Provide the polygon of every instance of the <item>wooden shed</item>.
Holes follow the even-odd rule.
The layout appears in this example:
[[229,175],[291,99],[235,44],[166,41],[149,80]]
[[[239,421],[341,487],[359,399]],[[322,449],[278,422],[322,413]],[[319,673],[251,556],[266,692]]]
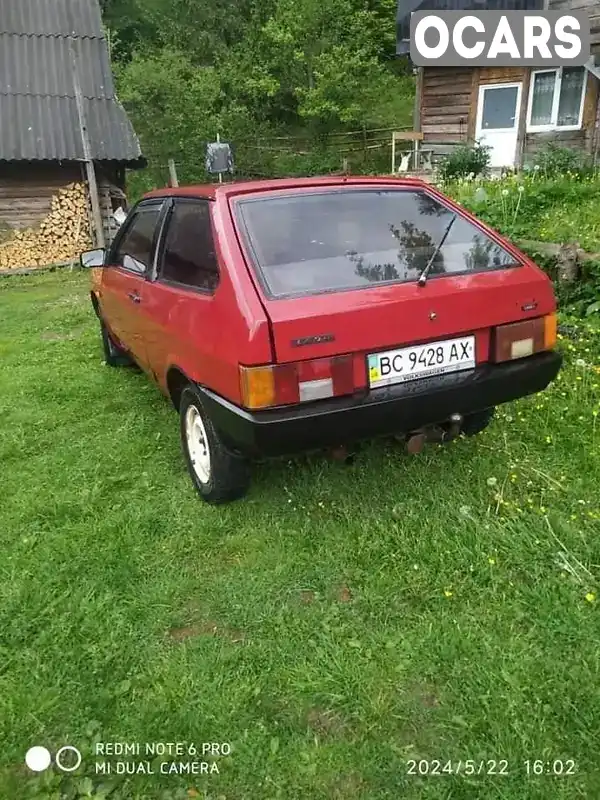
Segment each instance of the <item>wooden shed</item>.
[[[0,229],[0,266],[35,266],[55,254],[75,257],[79,244],[106,244],[115,232],[114,210],[125,203],[125,170],[146,166],[138,139],[116,94],[98,0],[0,0]],[[20,253],[35,264],[16,264]]]
[[596,159],[600,149],[600,108],[598,100],[600,77],[600,2],[596,0],[496,0],[492,3],[483,3],[476,0],[398,0],[398,54],[409,53],[408,26],[411,12],[418,10],[483,10],[487,8],[497,10],[589,10],[592,36],[592,57],[585,67],[545,66],[541,68],[508,67],[418,68],[414,128],[423,134],[423,146],[446,152],[458,145],[478,141],[490,147],[492,167],[521,167],[532,161],[540,147],[548,142],[582,151]]

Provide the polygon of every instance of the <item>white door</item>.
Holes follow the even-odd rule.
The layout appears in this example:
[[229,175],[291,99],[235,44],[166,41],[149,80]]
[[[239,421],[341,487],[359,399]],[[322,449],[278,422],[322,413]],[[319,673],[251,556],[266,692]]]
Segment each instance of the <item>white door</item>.
[[482,144],[491,148],[490,153],[492,167],[513,167],[515,163],[522,84],[518,83],[483,85],[479,87],[476,133],[476,138]]

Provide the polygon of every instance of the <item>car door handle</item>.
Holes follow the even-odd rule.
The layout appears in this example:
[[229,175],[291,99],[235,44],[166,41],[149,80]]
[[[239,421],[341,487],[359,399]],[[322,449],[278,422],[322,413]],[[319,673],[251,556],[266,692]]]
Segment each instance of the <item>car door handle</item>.
[[140,303],[141,301],[141,296],[136,292],[129,292],[127,296],[135,303]]

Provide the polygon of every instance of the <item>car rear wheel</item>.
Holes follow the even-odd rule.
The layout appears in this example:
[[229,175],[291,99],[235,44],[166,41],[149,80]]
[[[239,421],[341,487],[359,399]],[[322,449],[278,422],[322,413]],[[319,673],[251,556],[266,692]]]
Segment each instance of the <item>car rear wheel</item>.
[[250,480],[249,469],[247,461],[228,452],[202,405],[199,393],[191,385],[182,392],[180,404],[180,426],[183,451],[190,475],[197,490],[203,499],[212,504],[222,504],[243,497],[247,492]]
[[101,337],[106,364],[112,367],[129,366],[133,364],[131,359],[124,350],[115,343],[104,322],[100,318]]

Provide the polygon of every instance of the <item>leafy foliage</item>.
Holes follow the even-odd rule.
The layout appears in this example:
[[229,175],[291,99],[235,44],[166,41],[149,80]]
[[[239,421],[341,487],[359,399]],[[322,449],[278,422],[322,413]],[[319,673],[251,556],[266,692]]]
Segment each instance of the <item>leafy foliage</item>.
[[568,306],[576,317],[588,317],[593,316],[597,318],[600,311],[600,261],[589,261],[585,263],[581,279],[571,286],[559,287],[559,294],[564,306]]
[[[302,135],[308,138],[313,159],[323,171],[340,170],[344,153],[338,147],[333,164],[326,137],[341,131],[402,126],[411,123],[413,82],[406,63],[395,58],[395,3],[390,0],[234,0],[212,3],[193,0],[104,0],[103,4],[120,96],[131,116],[152,169],[135,178],[137,190],[165,180],[164,169],[168,157],[175,157],[182,181],[206,180],[203,166],[205,141],[214,140],[217,132],[236,146],[236,161],[244,173],[272,175],[282,170],[273,165],[263,141],[264,136]],[[306,155],[299,151],[296,158],[287,159],[288,172],[303,172],[306,166]]]
[[592,176],[584,178],[574,175],[548,179],[539,173],[532,173],[528,175],[513,175],[500,180],[473,180],[441,181],[443,190],[494,227],[509,236],[547,242],[578,241],[582,248],[590,252],[600,251],[600,220],[596,211],[600,198],[600,181]]
[[[524,240],[554,243],[574,242],[590,253],[600,253],[600,218],[597,210],[600,203],[600,179],[595,174],[571,173],[549,178],[539,170],[523,176],[512,176],[499,180],[462,180],[443,183],[444,191],[497,230],[520,243]],[[597,315],[600,296],[600,259],[584,261],[579,282],[569,286],[556,284],[561,306],[569,308],[576,316]],[[555,260],[529,248],[529,255],[555,279]]]
[[546,177],[554,177],[564,175],[570,173],[584,173],[589,171],[589,166],[585,155],[580,151],[570,148],[560,146],[550,142],[541,149],[534,159],[533,163],[534,169],[540,170]]
[[472,145],[467,145],[459,147],[451,154],[444,159],[440,169],[440,173],[443,180],[452,180],[469,176],[474,177],[485,175],[489,172],[490,159],[490,148],[479,143]]

